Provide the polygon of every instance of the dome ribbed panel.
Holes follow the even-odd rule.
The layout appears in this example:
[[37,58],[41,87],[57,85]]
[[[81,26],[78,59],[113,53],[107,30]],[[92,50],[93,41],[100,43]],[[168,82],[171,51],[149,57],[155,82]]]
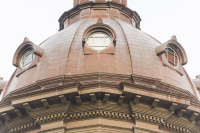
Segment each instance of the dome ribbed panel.
[[183,76],[182,76],[174,70],[168,67],[162,65],[162,63],[159,59],[155,53],[155,47],[161,44],[158,42],[153,38],[147,34],[135,28],[131,25],[121,20],[117,19],[115,19],[121,26],[124,32],[127,39],[128,44],[130,51],[132,66],[133,74],[135,74],[148,77],[160,79],[164,82],[183,89],[187,90],[193,94],[195,94],[194,90],[190,82],[191,82],[189,78],[185,72]]
[[39,46],[46,50],[43,56],[37,66],[31,69],[26,71],[23,73],[18,77],[14,76],[7,91],[6,90],[6,95],[10,92],[31,84],[35,83],[35,81],[51,77],[53,77],[61,75],[65,75],[66,71],[68,57],[72,41],[73,41],[75,34],[77,30],[80,25],[85,19],[76,22],[65,29],[57,33],[49,38]]
[[90,26],[96,24],[97,20],[96,18],[91,18],[93,19],[89,19],[82,23],[77,32],[75,36],[77,37],[73,40],[73,42],[71,48],[67,66],[67,75],[81,74],[99,72],[113,73],[120,74],[129,74],[129,76],[132,72],[132,68],[131,63],[130,56],[127,43],[124,35],[118,23],[112,19],[108,18],[103,18],[103,24],[105,24],[109,26],[114,29],[117,35],[117,39],[116,44],[115,51],[114,55],[110,54],[96,54],[84,55],[84,52],[82,46],[81,48],[82,42],[82,37],[85,30]]

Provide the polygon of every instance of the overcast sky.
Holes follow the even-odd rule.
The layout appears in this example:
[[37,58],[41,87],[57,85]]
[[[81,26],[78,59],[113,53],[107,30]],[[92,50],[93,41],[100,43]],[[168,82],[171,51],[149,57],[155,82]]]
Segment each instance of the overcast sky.
[[[4,80],[8,80],[13,73],[15,68],[12,64],[13,55],[18,47],[23,41],[24,37],[28,37],[31,41],[38,45],[47,38],[54,34],[58,32],[59,26],[58,20],[62,13],[72,8],[73,6],[73,0],[0,0],[0,76],[4,78]],[[200,32],[200,0],[128,0],[128,7],[138,12],[142,20],[141,25],[141,30],[149,34],[154,37],[158,40],[163,43],[169,40],[172,35],[176,35],[179,43],[183,46],[186,51],[188,58],[188,64],[184,66],[190,77],[194,79],[197,74],[200,74]]]

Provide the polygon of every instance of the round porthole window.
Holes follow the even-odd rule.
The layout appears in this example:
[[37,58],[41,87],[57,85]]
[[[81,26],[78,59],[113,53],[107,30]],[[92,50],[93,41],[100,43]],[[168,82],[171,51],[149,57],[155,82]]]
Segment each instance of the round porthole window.
[[179,60],[178,55],[174,49],[170,47],[167,47],[166,50],[165,56],[170,65],[174,67],[178,66]]
[[35,56],[35,53],[34,55],[33,50],[27,50],[23,55],[21,59],[20,66],[21,64],[21,68],[25,69],[29,67],[28,66],[32,63]]
[[109,35],[105,33],[101,32],[96,32],[92,34],[88,37],[87,42],[88,46],[93,49],[96,50],[102,50],[108,48],[111,43],[111,39]]

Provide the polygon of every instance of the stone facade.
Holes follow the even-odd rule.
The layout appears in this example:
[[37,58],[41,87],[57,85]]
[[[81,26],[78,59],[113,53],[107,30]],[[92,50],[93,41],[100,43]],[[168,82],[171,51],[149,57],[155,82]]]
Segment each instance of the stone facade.
[[[195,80],[195,86],[182,65],[186,65],[188,60],[184,49],[174,36],[165,43],[162,44],[154,38],[140,30],[140,23],[141,19],[137,12],[127,8],[127,0],[112,0],[114,1],[102,0],[91,1],[83,0],[74,0],[74,8],[63,13],[59,20],[60,27],[59,32],[47,39],[39,45],[33,43],[26,37],[15,53],[13,59],[13,64],[17,69],[7,83],[0,79],[0,85],[3,90],[1,95],[2,99],[0,103],[0,133],[50,133],[104,133],[109,132],[122,133],[200,133],[200,103],[198,99],[199,95],[197,88],[199,82]],[[103,32],[110,36],[110,43],[109,47],[103,50],[94,50],[88,44],[87,39],[91,34],[96,32]],[[24,68],[20,66],[24,51],[31,50],[34,55],[34,59],[28,67]],[[179,61],[169,62],[173,59],[167,57],[168,48],[173,48],[176,53],[173,58]]]

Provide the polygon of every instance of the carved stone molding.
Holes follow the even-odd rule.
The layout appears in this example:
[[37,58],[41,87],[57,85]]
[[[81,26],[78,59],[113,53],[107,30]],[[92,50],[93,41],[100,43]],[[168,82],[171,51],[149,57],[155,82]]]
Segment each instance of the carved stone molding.
[[38,123],[34,122],[35,123],[31,123],[20,126],[16,128],[10,130],[9,133],[13,133],[20,132],[18,133],[23,132],[24,132],[24,131],[32,129],[39,128],[40,125]]
[[53,114],[48,116],[44,116],[39,118],[37,118],[36,122],[38,123],[42,123],[50,121],[55,121],[57,119],[65,119],[63,118],[67,115],[64,113],[59,113],[57,114]]
[[102,117],[102,116],[106,117],[110,117],[122,119],[127,119],[131,120],[132,118],[131,114],[120,113],[116,112],[104,111],[88,111],[90,112],[85,112],[73,114],[68,114],[66,120],[71,120],[75,119],[84,118],[89,117],[87,118],[92,117]]
[[189,130],[180,126],[175,125],[168,123],[163,123],[162,126],[169,129],[180,132],[187,133],[189,132]]

